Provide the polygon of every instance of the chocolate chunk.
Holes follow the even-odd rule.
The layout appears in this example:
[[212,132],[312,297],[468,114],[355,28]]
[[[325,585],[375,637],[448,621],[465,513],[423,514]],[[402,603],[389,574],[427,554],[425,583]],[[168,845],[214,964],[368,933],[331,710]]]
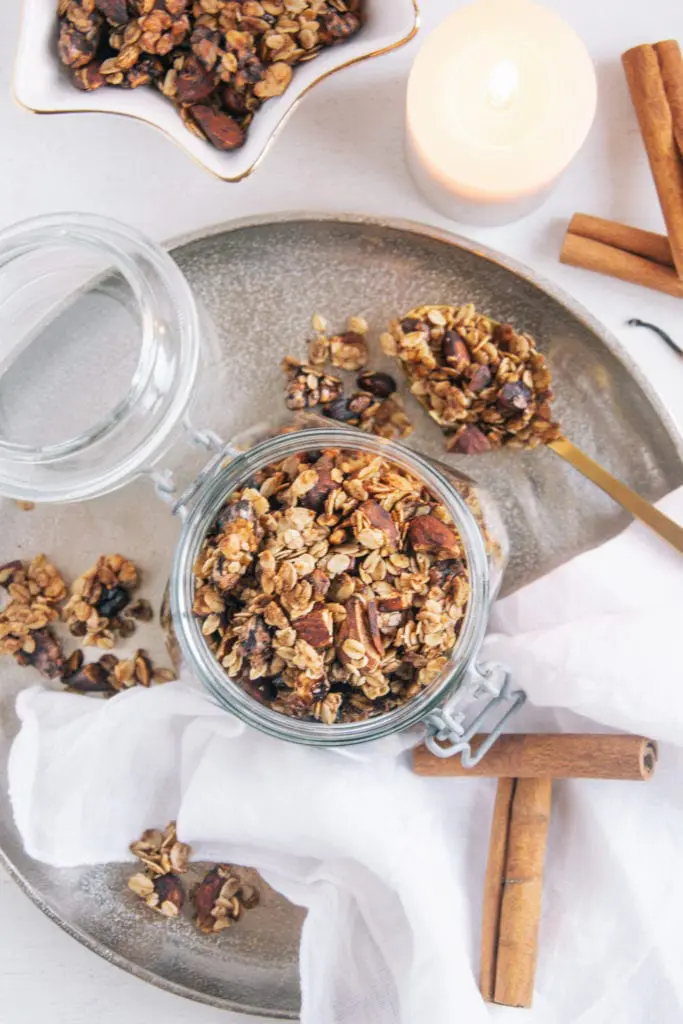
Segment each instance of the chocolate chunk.
[[349,408],[348,400],[343,395],[341,397],[327,404],[323,410],[323,415],[338,422],[350,422],[358,418],[358,414]]
[[520,382],[513,382],[504,384],[497,397],[497,406],[503,412],[513,415],[526,410],[531,399],[531,391],[527,386]]
[[106,618],[111,618],[116,616],[130,603],[131,597],[130,593],[127,589],[118,586],[110,589],[103,587],[101,597],[96,606],[97,612],[102,616]]
[[357,384],[359,388],[370,393],[376,397],[382,398],[386,398],[395,392],[397,388],[396,383],[393,377],[386,373],[378,371],[367,371],[358,375]]

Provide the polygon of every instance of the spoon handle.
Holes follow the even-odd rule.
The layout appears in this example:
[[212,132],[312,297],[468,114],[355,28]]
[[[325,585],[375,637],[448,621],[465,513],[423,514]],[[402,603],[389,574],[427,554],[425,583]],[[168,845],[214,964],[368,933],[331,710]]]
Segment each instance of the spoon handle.
[[562,437],[548,445],[552,450],[600,488],[619,504],[674,547],[678,552],[683,553],[683,527],[677,524],[647,501],[616,478],[566,438]]

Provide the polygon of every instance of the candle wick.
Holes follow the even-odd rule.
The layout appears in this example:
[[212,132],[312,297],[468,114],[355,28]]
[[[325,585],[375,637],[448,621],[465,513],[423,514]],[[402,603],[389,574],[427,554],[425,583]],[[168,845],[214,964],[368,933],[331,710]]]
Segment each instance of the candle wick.
[[517,67],[511,60],[505,59],[494,66],[490,75],[487,88],[487,99],[490,105],[497,108],[504,108],[509,106],[517,91],[519,83],[519,79]]

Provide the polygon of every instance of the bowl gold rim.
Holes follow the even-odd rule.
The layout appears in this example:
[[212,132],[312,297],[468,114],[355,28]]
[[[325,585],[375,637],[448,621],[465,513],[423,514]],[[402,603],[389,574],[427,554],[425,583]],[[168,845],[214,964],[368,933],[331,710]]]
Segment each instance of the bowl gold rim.
[[[179,148],[199,166],[217,180],[232,183],[237,183],[244,180],[254,172],[264,159],[287,122],[307,94],[317,85],[331,76],[352,66],[375,57],[383,56],[404,46],[416,36],[420,28],[419,0],[412,0],[413,14],[413,23],[408,33],[398,40],[386,46],[352,58],[336,67],[322,73],[298,93],[296,97],[277,123],[260,152],[246,169],[235,175],[221,174],[187,149],[183,143],[156,122],[145,115],[119,111],[110,111],[74,106],[67,109],[38,109],[23,102],[18,96],[16,90],[16,75],[17,55],[16,51],[13,60],[11,83],[11,94],[15,103],[28,112],[40,115],[54,115],[79,113],[112,115],[139,121],[154,128]],[[22,4],[20,24],[25,16],[25,0]]]

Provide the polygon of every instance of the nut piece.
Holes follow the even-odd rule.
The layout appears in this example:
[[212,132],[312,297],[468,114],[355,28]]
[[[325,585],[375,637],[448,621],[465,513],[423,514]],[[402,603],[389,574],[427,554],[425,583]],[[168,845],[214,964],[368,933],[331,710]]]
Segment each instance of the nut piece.
[[378,502],[373,500],[369,500],[362,503],[359,507],[359,511],[367,520],[370,526],[381,531],[385,539],[386,544],[392,549],[397,547],[399,542],[399,537],[398,530],[391,513]]
[[459,452],[465,454],[478,454],[490,451],[492,446],[486,434],[482,432],[479,428],[473,425],[467,425],[464,429],[460,431],[455,435],[447,440],[447,447],[449,451]]
[[338,628],[337,638],[339,649],[339,658],[342,664],[356,673],[364,672],[371,673],[379,667],[383,650],[381,639],[376,639],[371,630],[370,619],[367,605],[360,597],[353,597],[344,604],[346,616]]
[[96,0],[95,6],[112,26],[119,26],[125,24],[128,19],[128,6],[126,0]]
[[177,76],[176,95],[178,102],[192,104],[208,98],[215,88],[215,78],[194,55],[190,54],[184,61],[182,69]]
[[195,104],[189,108],[189,112],[200,127],[208,140],[219,150],[228,151],[236,149],[243,145],[246,137],[244,130],[235,119],[226,113],[206,104]]
[[458,555],[462,553],[462,546],[459,535],[456,530],[432,514],[428,514],[414,518],[408,528],[409,541],[414,551],[448,555]]
[[305,641],[314,648],[319,649],[328,647],[333,642],[333,619],[330,611],[323,606],[316,606],[312,611],[297,619],[293,623],[297,638]]

